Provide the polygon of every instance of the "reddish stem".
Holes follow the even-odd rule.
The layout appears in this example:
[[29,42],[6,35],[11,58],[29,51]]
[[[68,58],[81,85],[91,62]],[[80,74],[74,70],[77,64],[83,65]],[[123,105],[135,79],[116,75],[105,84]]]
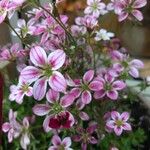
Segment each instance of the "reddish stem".
[[2,74],[0,72],[0,145],[2,145],[2,111],[3,107],[2,103],[3,99],[3,88],[4,82]]

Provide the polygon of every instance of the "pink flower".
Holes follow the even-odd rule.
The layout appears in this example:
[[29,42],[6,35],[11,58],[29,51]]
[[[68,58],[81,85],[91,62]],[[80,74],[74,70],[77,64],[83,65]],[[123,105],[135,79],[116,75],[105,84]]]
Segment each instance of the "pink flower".
[[27,83],[24,81],[19,81],[19,83],[16,87],[16,85],[11,85],[10,87],[11,95],[10,93],[9,98],[12,102],[13,101],[15,100],[18,104],[22,104],[24,97],[24,96],[28,96],[28,97],[32,96],[32,88],[29,83]]
[[58,135],[54,135],[51,141],[53,145],[54,146],[50,146],[48,150],[62,150],[60,149],[68,150],[72,150],[74,149],[70,148],[71,144],[71,138],[69,137],[65,137],[62,141]]
[[[23,38],[24,38],[28,35],[27,34],[33,35],[33,34],[35,31],[36,27],[33,26],[34,22],[34,20],[32,19],[30,20],[26,23],[24,19],[19,19],[17,23],[18,27],[19,28],[15,28],[16,32]],[[12,32],[14,36],[18,36],[13,32]]]
[[12,46],[4,47],[1,49],[0,54],[0,60],[14,61],[15,60],[18,58],[23,57],[25,54],[25,50],[21,50],[19,47],[19,44],[17,43],[13,45]]
[[97,91],[101,90],[102,86],[102,83],[97,80],[98,81],[93,80],[94,76],[94,71],[92,70],[90,70],[86,72],[83,77],[83,83],[80,79],[78,84],[77,82],[75,83],[74,81],[74,85],[72,85],[76,87],[72,89],[71,92],[71,93],[75,95],[77,99],[81,94],[81,99],[82,103],[87,104],[89,104],[91,102],[92,98],[91,91]]
[[105,96],[105,95],[109,98],[113,100],[116,100],[118,97],[118,91],[123,90],[126,86],[126,85],[123,81],[119,80],[115,80],[115,78],[109,74],[105,74],[103,79],[101,76],[99,76],[97,77],[97,81],[101,82],[102,86],[101,90],[95,92],[94,95],[95,99],[99,99]]
[[57,71],[58,69],[62,67],[65,61],[66,56],[63,50],[57,50],[53,52],[50,53],[47,58],[47,56],[46,53],[43,48],[39,47],[40,46],[36,46],[30,50],[30,59],[34,66],[28,66],[21,71],[20,79],[25,80],[31,83],[34,82],[35,82],[33,86],[33,95],[36,100],[40,100],[44,98],[47,88],[47,83],[48,81],[49,85],[53,90],[58,91],[65,92],[67,84],[65,79],[61,73]]
[[[51,36],[51,35],[55,35],[59,36],[60,40],[62,36],[63,40],[64,39],[65,33],[63,28],[51,17],[47,17],[42,23],[37,25],[37,29],[36,30],[35,35],[41,35],[42,33],[41,42],[41,43],[45,43]],[[68,17],[64,15],[61,15],[60,17],[62,22],[64,23],[62,24],[66,24],[66,23],[68,19]]]
[[87,0],[87,5],[89,5],[85,8],[84,13],[86,14],[90,14],[91,16],[91,14],[96,17],[99,17],[101,13],[102,15],[105,14],[107,11],[105,9],[106,6],[105,5],[102,1],[101,3],[101,0]]
[[0,3],[0,24],[4,21],[7,15],[7,14],[9,7],[9,0],[1,0]]
[[93,123],[91,124],[85,129],[78,127],[76,131],[77,131],[78,135],[74,135],[73,137],[73,141],[78,142],[82,142],[81,146],[82,148],[82,150],[87,150],[88,146],[87,148],[88,144],[97,144],[98,142],[99,141],[95,138],[94,134],[95,135],[97,127],[97,124],[95,123]]
[[30,143],[29,129],[29,122],[26,116],[23,120],[22,125],[22,130],[20,142],[21,147],[25,150],[27,150],[27,147]]
[[49,127],[53,129],[67,128],[71,128],[73,125],[75,121],[74,122],[74,118],[71,113],[67,111],[62,111],[64,112],[61,112],[58,114],[50,118],[49,123]]
[[[46,132],[48,132],[51,128],[55,128],[55,129],[63,127],[68,127],[73,125],[74,123],[74,119],[72,115],[66,109],[73,103],[75,98],[74,95],[67,95],[63,96],[60,100],[60,94],[57,92],[50,89],[47,93],[46,96],[48,103],[46,104],[38,104],[33,107],[33,111],[35,115],[42,116],[47,115],[43,123],[43,126]],[[66,122],[69,118],[70,121],[69,121],[66,126],[64,122],[64,124],[62,127],[61,124],[60,119],[62,121],[61,117],[64,113],[68,118],[66,118]]]
[[130,18],[133,16],[134,17],[138,20],[141,21],[143,20],[143,14],[137,9],[144,7],[147,3],[147,1],[145,0],[120,0],[122,1],[118,1],[117,6],[117,13],[119,16],[119,21],[122,21],[126,19],[127,17]]
[[12,109],[10,109],[9,112],[9,122],[5,122],[2,126],[3,133],[4,131],[5,133],[8,132],[8,141],[11,143],[15,137],[16,138],[19,137],[19,136],[21,132],[21,127],[20,123],[16,121],[16,119],[17,113],[12,111]]
[[119,136],[122,134],[123,130],[131,131],[131,125],[128,123],[127,122],[129,118],[129,114],[128,112],[124,112],[121,114],[117,113],[119,112],[113,111],[111,113],[111,119],[107,121],[106,126],[111,129],[113,129],[116,135]]
[[139,72],[138,70],[144,67],[144,66],[143,62],[137,59],[130,60],[128,56],[119,52],[120,51],[114,51],[110,54],[112,55],[112,59],[116,61],[116,60],[120,62],[113,64],[113,71],[117,70],[115,71],[118,72],[120,74],[124,74],[129,73],[132,77],[136,78],[139,77]]

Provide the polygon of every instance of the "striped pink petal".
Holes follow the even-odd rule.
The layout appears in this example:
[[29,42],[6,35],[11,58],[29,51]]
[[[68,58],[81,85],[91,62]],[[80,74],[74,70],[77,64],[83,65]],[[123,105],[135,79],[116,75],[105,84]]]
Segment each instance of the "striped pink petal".
[[48,105],[44,104],[39,104],[35,105],[32,109],[34,114],[38,115],[39,116],[43,116],[47,114],[48,114],[48,113],[50,109],[50,107]]
[[50,54],[48,57],[48,61],[52,68],[52,70],[56,70],[62,67],[65,61],[66,55],[63,50],[57,50],[51,53]]
[[35,66],[40,66],[41,67],[47,64],[47,56],[45,50],[39,46],[36,46],[32,48],[30,52],[30,59]]
[[33,95],[36,100],[42,100],[44,97],[46,93],[47,85],[47,78],[46,77],[42,77],[42,78],[36,81],[33,87]]
[[52,89],[56,91],[63,92],[67,91],[66,90],[67,85],[66,81],[64,77],[60,72],[56,71],[52,73],[54,74],[49,78],[49,84]]
[[86,90],[87,91],[83,91],[81,97],[82,102],[85,104],[89,104],[91,102],[92,98],[91,93],[90,92]]
[[31,66],[28,66],[22,70],[20,76],[21,80],[28,81],[30,83],[31,83],[37,80],[41,75],[41,70],[40,70],[35,67]]
[[133,10],[132,13],[132,14],[137,20],[142,21],[143,19],[143,13],[142,15],[141,11],[137,10]]
[[51,103],[53,103],[59,100],[60,95],[59,92],[55,91],[51,89],[50,88],[46,95],[47,101]]
[[84,75],[83,78],[84,83],[88,83],[93,79],[94,75],[94,71],[92,70],[87,71]]

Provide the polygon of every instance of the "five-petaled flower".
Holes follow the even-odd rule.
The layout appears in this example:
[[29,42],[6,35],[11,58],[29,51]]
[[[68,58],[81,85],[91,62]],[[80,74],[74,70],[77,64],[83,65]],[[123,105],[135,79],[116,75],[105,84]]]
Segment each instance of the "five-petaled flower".
[[112,111],[111,114],[111,119],[110,119],[106,122],[106,126],[110,129],[114,130],[115,134],[118,136],[120,136],[122,134],[123,130],[131,131],[132,129],[131,130],[131,125],[128,123],[127,122],[129,118],[129,114],[128,112],[124,112],[121,114],[120,114],[116,111]]
[[97,125],[96,123],[91,123],[86,129],[78,127],[76,131],[77,131],[78,135],[74,135],[73,137],[73,141],[77,142],[81,142],[82,144],[81,143],[82,150],[87,150],[88,143],[89,144],[97,144],[98,142],[99,141],[95,138],[94,134],[96,133]]
[[30,59],[34,66],[28,66],[24,68],[21,72],[20,78],[27,81],[31,83],[34,82],[35,82],[33,86],[33,95],[36,100],[40,100],[44,98],[47,88],[47,82],[48,82],[50,87],[54,90],[56,91],[65,92],[67,84],[66,85],[66,81],[63,75],[59,72],[57,70],[62,67],[65,61],[66,56],[63,50],[55,50],[55,51],[50,53],[48,58],[44,49],[38,46],[36,46],[30,50]]
[[104,78],[99,75],[96,79],[97,79],[97,81],[101,82],[102,85],[100,90],[95,92],[94,95],[95,99],[99,99],[105,96],[105,95],[109,98],[113,100],[117,100],[118,96],[118,91],[119,91],[125,88],[126,86],[126,85],[123,81],[119,80],[115,80],[115,78],[109,74],[107,72],[104,76]]
[[118,1],[116,5],[118,6],[114,7],[118,10],[116,11],[119,16],[119,21],[122,21],[126,19],[127,18],[135,17],[137,20],[142,21],[143,19],[143,14],[138,9],[143,7],[147,4],[147,0],[120,0],[122,1]]
[[50,131],[52,129],[66,128],[70,128],[74,123],[74,119],[73,115],[69,112],[67,111],[67,107],[69,107],[73,102],[75,98],[74,95],[66,95],[60,98],[60,96],[59,92],[55,91],[50,89],[47,93],[46,96],[48,103],[44,104],[37,104],[33,107],[33,111],[35,115],[42,116],[47,115],[43,123],[43,127],[46,132]]
[[52,141],[53,146],[50,146],[48,150],[72,150],[74,149],[70,148],[71,144],[72,144],[71,139],[70,137],[65,137],[62,141],[58,135],[54,135],[52,138],[51,143]]
[[87,5],[89,5],[85,8],[84,13],[87,14],[91,14],[96,17],[99,17],[102,13],[102,15],[106,13],[107,11],[105,9],[106,5],[102,2],[100,1],[102,0],[87,0]]
[[79,82],[74,81],[76,82],[73,82],[72,86],[76,87],[72,89],[70,93],[74,94],[76,98],[80,97],[81,94],[81,99],[82,103],[87,104],[89,104],[91,102],[92,98],[91,90],[92,91],[97,91],[101,90],[102,84],[102,83],[97,80],[93,80],[94,76],[94,71],[92,70],[90,70],[86,72],[83,77],[83,81],[81,80],[76,80]]

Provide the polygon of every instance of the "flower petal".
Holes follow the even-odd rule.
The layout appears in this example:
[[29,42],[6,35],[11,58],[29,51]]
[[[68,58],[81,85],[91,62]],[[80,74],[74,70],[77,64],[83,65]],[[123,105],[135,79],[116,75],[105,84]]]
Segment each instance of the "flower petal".
[[47,85],[47,78],[46,77],[42,77],[42,78],[36,81],[33,87],[33,95],[36,100],[42,100],[44,97],[46,93]]
[[129,14],[126,12],[123,12],[120,14],[119,15],[118,19],[120,23],[122,21],[125,20],[128,16]]
[[131,61],[130,64],[132,67],[139,68],[143,68],[144,67],[144,63],[141,61],[137,59],[135,59]]
[[10,128],[11,128],[10,123],[6,122],[2,125],[2,131],[6,133],[7,132],[8,132]]
[[124,112],[121,114],[121,118],[123,121],[127,121],[129,118],[129,113],[128,112]]
[[117,120],[120,119],[120,114],[116,111],[112,111],[111,114],[111,116],[113,120]]
[[49,78],[49,84],[52,89],[56,91],[63,92],[67,91],[66,90],[67,84],[65,79],[63,75],[59,72],[56,71],[52,73],[54,74]]
[[47,101],[51,103],[53,103],[59,100],[60,95],[59,92],[55,91],[51,89],[50,88],[46,95]]
[[98,81],[92,81],[89,85],[90,90],[94,91],[98,91],[102,89],[103,87],[103,83]]
[[129,73],[132,77],[137,78],[139,77],[139,71],[134,67],[130,67],[130,69]]
[[91,93],[90,92],[86,90],[87,91],[83,91],[83,93],[81,95],[81,99],[84,104],[89,104],[91,102],[92,98]]
[[114,129],[115,134],[118,136],[120,136],[123,130],[122,127],[115,126]]
[[32,110],[34,113],[35,114],[39,116],[43,116],[49,113],[50,109],[50,107],[48,105],[44,104],[36,104],[32,109]]
[[122,81],[118,81],[120,80],[113,82],[112,87],[116,90],[121,90],[125,88],[126,86],[126,84]]
[[133,10],[132,13],[132,14],[137,20],[142,21],[143,19],[143,13],[142,15],[141,11],[137,10]]
[[92,70],[87,71],[84,75],[83,78],[84,83],[88,83],[93,79],[94,75],[94,71]]
[[68,94],[66,95],[65,95],[61,98],[60,103],[63,107],[67,107],[73,104],[74,100],[75,100],[75,96],[72,94]]
[[110,99],[115,100],[118,98],[118,92],[114,90],[110,90],[112,91],[108,91],[106,94]]
[[113,129],[115,127],[115,123],[114,120],[111,120],[107,122],[106,125],[107,127]]
[[143,7],[147,4],[147,0],[135,0],[132,6],[134,8],[139,8]]
[[129,131],[133,130],[132,129],[130,124],[128,123],[124,123],[122,126],[123,129]]
[[61,144],[61,140],[59,136],[58,135],[54,135],[51,141],[54,146],[62,145]]
[[32,48],[30,52],[30,59],[35,66],[40,66],[41,67],[47,64],[47,56],[45,50],[39,46],[36,46]]
[[31,83],[37,80],[41,75],[41,71],[35,67],[31,66],[28,66],[24,68],[21,72],[20,76],[21,80],[28,81],[30,83]]
[[86,113],[82,111],[79,113],[79,117],[84,121],[85,121],[89,120],[89,115]]
[[64,148],[69,148],[71,145],[71,138],[69,137],[65,137],[62,142],[62,144],[66,147]]
[[106,94],[105,90],[101,89],[103,90],[97,91],[94,93],[94,97],[95,99],[99,99],[105,96],[105,92]]
[[54,52],[50,53],[50,55],[48,57],[48,61],[50,65],[52,68],[52,70],[56,70],[62,67],[65,61],[66,55],[63,50],[55,50]]

